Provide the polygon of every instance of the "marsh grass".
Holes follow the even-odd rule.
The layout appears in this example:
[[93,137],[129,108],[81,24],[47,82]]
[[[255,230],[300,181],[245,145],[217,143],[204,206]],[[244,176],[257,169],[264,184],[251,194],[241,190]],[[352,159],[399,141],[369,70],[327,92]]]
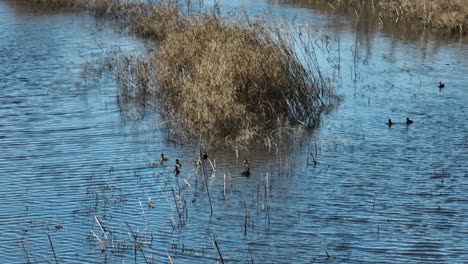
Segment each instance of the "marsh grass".
[[434,29],[441,32],[449,32],[466,34],[468,25],[468,6],[466,0],[373,0],[369,1],[365,0],[315,0],[315,2],[333,12],[339,10],[349,13],[354,13],[358,19],[363,15],[377,16],[380,21],[391,20],[405,27],[412,27],[416,26],[422,29]]
[[454,32],[464,32],[465,34],[468,26],[468,3],[464,0],[424,0],[420,1],[402,0],[394,0],[390,1],[379,1],[379,6],[386,13],[396,17],[413,19],[428,27],[432,28],[448,30]]
[[[201,137],[210,141],[231,146],[246,145],[255,142],[270,144],[277,132],[286,127],[297,126],[311,128],[318,126],[321,112],[337,102],[332,86],[325,81],[318,67],[312,68],[305,65],[309,61],[313,61],[315,54],[307,41],[300,40],[291,30],[292,26],[283,26],[241,13],[221,17],[217,12],[189,12],[179,2],[161,1],[144,2],[140,1],[96,0],[96,1],[75,1],[73,7],[85,8],[114,19],[119,24],[133,33],[152,41],[151,48],[146,54],[115,54],[107,57],[97,65],[87,68],[88,72],[111,73],[118,86],[118,102],[122,109],[130,108],[141,113],[149,109],[157,111],[162,118],[162,124],[172,137],[182,142]],[[65,1],[50,0],[51,5],[68,7]],[[48,0],[36,0],[43,4]]]
[[246,21],[226,22],[215,16],[204,15],[200,17],[190,17],[184,31],[172,33],[161,44],[154,58],[158,71],[155,77],[159,87],[157,94],[163,107],[162,112],[166,120],[176,121],[177,125],[191,136],[200,134],[239,144],[269,136],[273,131],[286,125],[303,125],[311,128],[318,124],[323,103],[318,82],[313,79],[312,73],[302,66],[288,42],[276,28],[266,23],[250,24]]
[[40,8],[49,9],[57,9],[81,7],[82,2],[65,0],[31,0],[31,3]]

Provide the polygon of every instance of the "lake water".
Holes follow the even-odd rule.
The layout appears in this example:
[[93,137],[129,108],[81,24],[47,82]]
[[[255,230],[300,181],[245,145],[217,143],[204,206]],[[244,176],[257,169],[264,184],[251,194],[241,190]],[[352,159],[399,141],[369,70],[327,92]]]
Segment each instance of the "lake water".
[[[225,10],[243,8],[254,14],[267,12],[270,18],[288,20],[312,29],[317,35],[314,45],[324,75],[331,77],[344,101],[329,114],[323,116],[321,126],[311,134],[296,133],[282,149],[269,151],[256,147],[239,153],[238,160],[234,152],[207,146],[211,161],[216,162],[216,172],[206,163],[205,172],[190,165],[199,152],[196,146],[181,146],[169,142],[155,124],[157,115],[134,121],[123,119],[115,102],[115,86],[111,81],[93,89],[83,89],[81,74],[83,64],[103,55],[104,51],[118,48],[132,50],[143,46],[139,40],[118,33],[108,24],[86,13],[41,13],[18,1],[0,1],[0,238],[0,260],[4,263],[152,263],[167,262],[169,258],[176,263],[220,263],[217,245],[225,262],[262,263],[468,263],[468,126],[467,121],[468,89],[468,46],[466,39],[444,40],[433,37],[422,39],[404,30],[380,30],[362,21],[358,24],[347,16],[328,15],[319,9],[311,9],[301,1],[256,1],[221,2]],[[251,162],[252,175],[247,178],[240,175],[244,158]],[[174,158],[180,159],[183,165],[180,176],[172,175]],[[171,160],[164,165],[150,166],[162,152]],[[410,127],[405,124],[406,116],[415,121]],[[389,118],[398,123],[390,127],[385,124]],[[445,89],[438,89],[438,81],[446,82]],[[313,156],[319,163],[310,165]],[[154,208],[147,206],[150,197]]]

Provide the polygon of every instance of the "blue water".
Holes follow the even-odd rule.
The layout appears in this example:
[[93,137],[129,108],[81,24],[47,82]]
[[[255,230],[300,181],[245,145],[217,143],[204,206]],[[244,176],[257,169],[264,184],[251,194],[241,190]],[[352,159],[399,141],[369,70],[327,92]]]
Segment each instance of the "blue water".
[[[94,89],[84,88],[81,73],[83,65],[116,48],[127,50],[140,49],[143,44],[138,40],[116,32],[112,26],[85,13],[42,13],[14,1],[0,1],[0,236],[4,240],[0,247],[0,259],[4,263],[44,263],[56,261],[66,263],[124,263],[167,262],[169,258],[176,263],[216,263],[219,254],[213,242],[215,238],[225,262],[264,263],[468,263],[468,198],[467,97],[468,47],[464,40],[452,41],[433,39],[410,41],[403,36],[355,27],[353,21],[290,4],[265,1],[240,1],[221,4],[226,9],[241,7],[255,14],[267,11],[272,18],[291,20],[313,29],[316,35],[314,45],[323,73],[331,78],[343,100],[330,114],[323,116],[321,126],[312,133],[295,132],[283,142],[283,147],[269,151],[256,147],[239,153],[210,146],[205,146],[216,169],[205,163],[206,174],[190,165],[199,152],[196,146],[181,146],[168,141],[157,125],[158,116],[150,116],[138,121],[124,119],[115,103],[115,84],[107,81]],[[240,175],[244,158],[251,162],[252,174],[248,179]],[[181,174],[176,178],[172,173],[174,158],[180,159],[183,165]],[[163,165],[154,161],[163,152],[170,160]],[[385,123],[389,118],[398,123],[389,128]],[[406,116],[415,121],[410,127],[405,124]],[[440,91],[437,86],[440,80],[447,86]],[[319,163],[312,165],[312,154]],[[154,207],[147,206],[150,197]]]

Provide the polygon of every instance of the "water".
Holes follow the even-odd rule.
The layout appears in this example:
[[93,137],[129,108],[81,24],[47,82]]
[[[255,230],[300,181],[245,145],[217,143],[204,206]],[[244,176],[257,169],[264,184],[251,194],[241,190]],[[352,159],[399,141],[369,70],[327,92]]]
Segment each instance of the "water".
[[[41,13],[10,1],[0,1],[0,103],[0,234],[4,241],[0,247],[0,259],[5,263],[38,263],[55,261],[69,263],[166,262],[169,257],[176,263],[215,263],[219,255],[213,242],[215,237],[225,261],[267,263],[468,263],[467,230],[468,189],[466,101],[467,95],[468,47],[465,41],[421,40],[361,26],[355,27],[353,22],[344,17],[327,15],[293,2],[238,1],[222,4],[227,9],[242,7],[253,13],[268,11],[269,15],[303,24],[311,22],[317,30],[316,50],[326,75],[332,77],[344,101],[330,114],[324,116],[322,124],[312,135],[296,134],[296,140],[277,153],[256,148],[241,152],[237,161],[234,152],[208,147],[209,158],[216,161],[216,172],[212,175],[211,165],[206,166],[207,178],[190,164],[198,152],[195,146],[181,146],[170,143],[153,124],[157,117],[128,122],[122,118],[115,104],[115,86],[108,82],[95,89],[83,89],[79,84],[82,64],[116,47],[132,49],[141,45],[138,40],[116,33],[111,26],[84,13]],[[240,176],[244,157],[252,161],[252,176],[247,178]],[[173,158],[179,158],[183,165],[181,174],[176,179],[172,174]],[[149,167],[161,152],[171,159],[165,165]],[[390,128],[384,124],[388,118],[399,123]],[[413,118],[414,124],[406,127],[405,117]],[[438,90],[438,80],[446,82],[446,88]],[[312,166],[310,151],[319,163]],[[149,196],[155,208],[148,207]],[[208,188],[213,209],[211,216]],[[96,218],[106,231],[102,231]]]

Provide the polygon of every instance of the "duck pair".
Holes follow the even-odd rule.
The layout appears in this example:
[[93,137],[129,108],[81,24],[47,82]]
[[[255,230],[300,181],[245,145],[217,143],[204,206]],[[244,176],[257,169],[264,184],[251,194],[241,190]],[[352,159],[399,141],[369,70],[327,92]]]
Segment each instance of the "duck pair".
[[[173,173],[176,175],[180,174],[180,169],[182,165],[180,164],[178,159],[176,159],[175,169],[174,169]],[[201,166],[201,160],[198,158],[196,158],[195,162],[194,160],[194,165],[197,167]],[[205,151],[202,155],[202,159],[204,159],[204,160],[208,159],[208,155]]]
[[182,166],[179,162],[178,158],[177,160],[176,158],[176,163],[174,164],[174,168],[175,168],[173,172],[176,176],[177,175],[180,174],[180,170],[179,170]]
[[[169,160],[163,155],[165,154],[161,154],[159,158],[159,160],[161,163]],[[179,168],[182,166],[179,162],[178,158],[177,160],[176,158],[176,162],[175,166]]]
[[[180,170],[179,170],[182,166],[179,161],[180,160],[176,159],[176,162],[174,166],[175,169],[174,169],[173,173],[176,175],[180,174]],[[168,161],[168,159],[163,155],[165,154],[160,154],[159,161],[162,163],[166,161]]]
[[[413,121],[407,117],[406,120],[406,125],[410,125],[413,124]],[[391,119],[388,119],[388,122],[386,124],[390,127],[395,124],[397,123],[392,122]]]

